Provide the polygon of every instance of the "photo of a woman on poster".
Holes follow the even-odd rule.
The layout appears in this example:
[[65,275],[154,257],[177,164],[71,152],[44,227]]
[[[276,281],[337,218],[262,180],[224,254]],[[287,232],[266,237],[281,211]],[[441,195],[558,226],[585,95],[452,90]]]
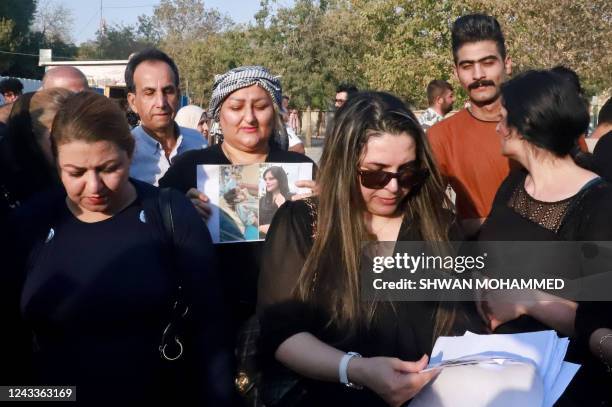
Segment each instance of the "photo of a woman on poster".
[[279,166],[272,166],[265,170],[262,177],[265,182],[265,194],[260,198],[259,207],[259,217],[260,223],[259,229],[261,237],[265,237],[273,217],[279,207],[292,197],[294,194],[290,192],[287,174],[283,168]]

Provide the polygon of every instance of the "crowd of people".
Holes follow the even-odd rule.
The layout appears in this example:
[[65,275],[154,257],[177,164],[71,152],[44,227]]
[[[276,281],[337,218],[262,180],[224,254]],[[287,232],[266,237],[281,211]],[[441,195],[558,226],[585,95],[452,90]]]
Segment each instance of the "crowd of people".
[[[442,335],[510,333],[549,329],[571,338],[569,357],[583,366],[557,404],[563,406],[607,406],[612,402],[609,386],[612,376],[612,303],[576,301],[537,291],[529,301],[513,302],[497,292],[480,293],[472,302],[416,301],[409,302],[368,301],[363,296],[360,270],[364,263],[363,242],[443,241],[612,241],[612,108],[609,99],[599,113],[594,154],[588,153],[584,139],[589,127],[588,106],[576,75],[568,68],[526,71],[514,77],[501,26],[494,17],[474,13],[457,18],[452,27],[453,72],[470,100],[453,115],[454,88],[444,80],[433,80],[426,89],[430,107],[419,119],[400,98],[384,91],[360,91],[346,83],[337,87],[334,118],[328,122],[322,156],[317,166],[304,152],[297,113],[283,93],[280,78],[261,66],[240,66],[215,77],[209,107],[180,106],[180,75],[174,60],[156,48],[134,53],[125,69],[128,108],[140,121],[133,127],[120,105],[88,89],[87,79],[74,67],[58,67],[46,72],[41,90],[25,94],[13,80],[0,84],[9,112],[0,139],[0,217],[3,266],[0,275],[0,314],[6,325],[0,347],[6,351],[0,371],[0,385],[74,385],[81,405],[133,404],[290,406],[337,405],[405,405],[436,377],[437,371],[424,371],[435,340]],[[292,194],[284,168],[272,165],[261,174],[265,192],[259,200],[260,214],[246,213],[244,223],[254,237],[265,236],[265,240],[213,245],[206,223],[214,212],[210,197],[198,188],[198,168],[204,165],[246,165],[265,163],[313,163],[313,178],[296,182],[312,193]],[[239,186],[224,194],[228,205],[238,205]],[[446,192],[449,184],[455,193],[454,203]]]

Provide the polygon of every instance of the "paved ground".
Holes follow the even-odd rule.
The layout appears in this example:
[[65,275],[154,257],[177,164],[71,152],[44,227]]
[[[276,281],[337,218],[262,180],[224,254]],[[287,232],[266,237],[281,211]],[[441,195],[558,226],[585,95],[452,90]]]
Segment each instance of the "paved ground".
[[319,139],[312,138],[312,147],[307,147],[305,148],[306,152],[306,155],[310,158],[316,163],[318,164],[319,160],[320,160],[323,146],[324,139],[321,138]]

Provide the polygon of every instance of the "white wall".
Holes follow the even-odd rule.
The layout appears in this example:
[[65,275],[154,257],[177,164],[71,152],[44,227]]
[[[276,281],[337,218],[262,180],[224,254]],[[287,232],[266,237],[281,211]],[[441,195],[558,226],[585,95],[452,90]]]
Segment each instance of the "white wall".
[[[43,81],[31,79],[17,78],[15,79],[19,79],[22,83],[24,87],[23,91],[24,93],[28,92],[32,92],[37,90],[42,86],[42,82]],[[0,76],[0,77],[0,81],[10,77]]]

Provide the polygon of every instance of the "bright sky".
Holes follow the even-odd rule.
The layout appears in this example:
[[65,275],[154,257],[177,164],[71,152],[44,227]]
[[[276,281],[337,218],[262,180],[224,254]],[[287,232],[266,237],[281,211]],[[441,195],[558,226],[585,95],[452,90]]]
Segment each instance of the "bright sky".
[[[101,0],[56,0],[52,1],[62,4],[73,12],[74,20],[72,35],[76,45],[93,38],[100,24],[100,3],[102,3],[102,14],[108,25],[121,23],[128,25],[136,23],[138,15],[144,14],[151,15],[155,5],[159,4],[159,0]],[[260,0],[205,0],[204,3],[206,8],[215,8],[231,17],[235,22],[242,23],[253,21],[253,16],[259,8]],[[292,0],[282,0],[277,3],[284,5],[291,4]]]

